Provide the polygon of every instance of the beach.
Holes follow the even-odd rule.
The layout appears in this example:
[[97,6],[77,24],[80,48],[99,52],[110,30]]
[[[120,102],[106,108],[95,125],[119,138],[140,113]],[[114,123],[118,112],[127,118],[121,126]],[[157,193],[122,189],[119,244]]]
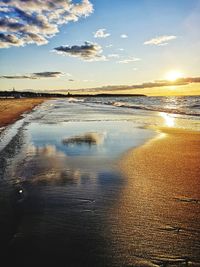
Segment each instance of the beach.
[[2,127],[10,124],[14,122],[18,119],[19,119],[21,115],[25,112],[31,111],[34,107],[40,104],[44,101],[44,99],[38,98],[32,99],[28,98],[26,99],[0,99],[0,127]]
[[188,196],[188,199],[200,199],[200,194],[199,190],[200,182],[199,176],[200,172],[200,132],[196,132],[192,131],[173,128],[162,128],[158,130],[158,136],[157,136],[138,148],[128,152],[124,157],[121,163],[122,168],[128,177],[134,176],[137,177],[142,176],[139,178],[148,176],[150,181],[152,178],[156,183],[156,179],[166,181],[168,181],[170,187],[175,188],[174,192],[171,192],[172,196],[177,199],[182,196]]
[[0,195],[0,261],[3,267],[17,266],[28,267],[200,267],[200,75],[199,71],[200,37],[200,0],[142,1],[52,0],[1,0],[0,5]]
[[[199,254],[199,237],[200,191],[199,193],[200,181],[199,177],[200,171],[200,133],[187,130],[172,128],[164,128],[160,129],[155,129],[159,134],[140,147],[129,151],[123,156],[120,162],[120,167],[127,178],[128,184],[124,192],[121,200],[123,208],[118,210],[119,222],[121,226],[123,239],[124,244],[138,244],[133,246],[132,250],[137,249],[138,245],[142,248],[149,244],[149,264],[160,264],[164,262],[170,266],[180,266],[185,263],[188,266],[200,266],[198,262]],[[126,249],[119,244],[122,255]],[[193,257],[198,263],[188,261]],[[137,223],[142,221],[142,226]],[[139,259],[138,264],[143,263]],[[126,233],[127,224],[129,229]]]
[[[187,266],[200,266],[199,250],[200,246],[200,223],[199,166],[200,161],[199,142],[200,138],[198,117],[188,117],[166,113],[157,111],[150,111],[126,107],[123,100],[123,108],[118,100],[98,99],[72,99],[57,99],[45,101],[31,112],[24,115],[22,119],[10,125],[2,132],[0,140],[0,234],[4,247],[3,251],[8,263],[21,261],[22,266],[49,265],[53,266],[60,265],[65,261],[68,266],[103,267],[132,266],[136,267]],[[138,103],[152,100],[128,99],[129,103],[133,101]],[[6,146],[1,144],[7,139]],[[157,101],[170,101],[165,99]]]

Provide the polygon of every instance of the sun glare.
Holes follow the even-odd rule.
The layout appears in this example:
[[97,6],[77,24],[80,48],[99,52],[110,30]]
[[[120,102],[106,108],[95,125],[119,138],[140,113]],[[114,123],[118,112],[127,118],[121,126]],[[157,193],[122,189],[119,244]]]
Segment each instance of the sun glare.
[[175,124],[175,120],[173,116],[169,114],[162,112],[160,114],[161,116],[164,120],[164,125],[169,127],[173,127]]
[[169,71],[166,75],[167,76],[165,76],[167,80],[171,81],[175,81],[180,78],[184,76],[183,75],[180,71],[172,70],[173,71]]

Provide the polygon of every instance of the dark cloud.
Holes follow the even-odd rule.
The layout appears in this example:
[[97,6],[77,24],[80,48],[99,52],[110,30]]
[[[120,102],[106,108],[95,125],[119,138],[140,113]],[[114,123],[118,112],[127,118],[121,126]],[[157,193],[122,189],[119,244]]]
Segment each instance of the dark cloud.
[[[94,92],[105,90],[109,91],[120,91],[134,89],[149,89],[158,87],[177,86],[182,86],[187,85],[193,83],[200,83],[200,77],[188,77],[186,78],[182,78],[178,79],[175,81],[162,80],[160,81],[148,82],[140,84],[134,84],[129,86],[123,85],[118,85],[106,86],[95,88],[87,89],[87,91]],[[83,89],[82,91],[84,91]]]
[[105,56],[102,55],[102,47],[99,45],[95,43],[85,42],[85,44],[83,45],[77,46],[79,45],[67,46],[62,46],[54,48],[54,52],[55,51],[60,54],[69,56],[76,57],[80,58],[86,61],[99,61],[106,60]]
[[64,74],[61,72],[40,72],[38,73],[34,73],[27,75],[8,75],[10,76],[6,75],[0,76],[1,79],[32,79],[49,78],[57,78]]
[[3,31],[8,31],[10,30],[14,32],[17,31],[21,30],[24,26],[22,23],[17,22],[17,21],[10,18],[4,17],[5,18],[0,18],[0,30]]
[[173,86],[181,86],[186,85],[192,83],[200,83],[200,77],[192,77],[190,78],[181,78],[174,81],[163,80],[159,81],[149,82],[136,85],[129,86],[130,89],[142,89],[158,87]]
[[61,76],[62,75],[64,74],[61,72],[40,72],[38,73],[33,73],[33,76],[39,78],[52,78],[56,77],[56,78]]
[[6,48],[12,46],[23,46],[27,44],[34,43],[40,45],[47,43],[49,38],[53,37],[59,30],[59,26],[67,23],[70,21],[77,21],[81,17],[85,17],[93,12],[93,7],[89,0],[83,0],[79,3],[76,3],[72,0],[47,0],[43,1],[39,0],[4,0],[0,2],[0,10],[1,14],[0,25],[1,36],[0,41],[0,48]]
[[23,42],[16,36],[12,34],[8,34],[0,33],[0,47],[2,48],[10,46],[19,46],[23,44]]
[[180,82],[191,83],[200,83],[200,77],[194,77],[192,78],[185,78],[179,79]]
[[0,76],[1,79],[33,79],[33,77],[24,75],[14,75],[12,76],[6,75],[2,76]]

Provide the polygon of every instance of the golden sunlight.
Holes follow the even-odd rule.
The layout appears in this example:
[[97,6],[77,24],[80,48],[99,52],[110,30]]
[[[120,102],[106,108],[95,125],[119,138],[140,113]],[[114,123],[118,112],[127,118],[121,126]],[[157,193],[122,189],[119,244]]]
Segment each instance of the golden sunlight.
[[164,113],[165,112],[160,112],[161,117],[164,119],[164,125],[168,127],[173,127],[175,125],[175,121],[174,117],[170,114]]
[[180,71],[174,70],[172,70],[168,72],[165,76],[166,79],[170,81],[175,81],[180,78],[184,76],[183,75]]

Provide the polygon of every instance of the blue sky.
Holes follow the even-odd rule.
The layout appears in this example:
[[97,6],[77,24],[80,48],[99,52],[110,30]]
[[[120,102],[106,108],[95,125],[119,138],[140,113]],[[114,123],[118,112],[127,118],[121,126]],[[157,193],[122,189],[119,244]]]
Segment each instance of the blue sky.
[[[46,7],[42,7],[44,11],[44,22],[49,23],[47,30],[40,27],[33,14],[37,13],[40,5],[39,0],[35,1],[38,5],[34,6],[30,4],[28,8],[21,5],[21,1],[15,1],[10,0],[9,4],[4,1],[0,1],[0,7],[4,11],[0,13],[2,22],[0,44],[0,76],[0,90],[8,90],[14,86],[18,89],[53,90],[92,88],[110,85],[133,85],[165,79],[167,73],[172,71],[185,77],[199,77],[199,70],[200,60],[198,56],[200,49],[200,34],[198,28],[200,24],[200,0],[170,0],[166,1],[160,0],[96,0],[70,1],[74,6],[68,12],[77,18],[73,21],[63,24],[57,19],[50,24],[49,17],[54,11]],[[23,24],[23,33],[14,31],[7,27],[14,21]],[[29,33],[32,29],[43,40],[33,41]],[[7,42],[6,35],[13,35],[18,41]],[[191,90],[191,85],[187,87],[179,87],[184,91]],[[98,30],[102,33],[98,38],[93,37]],[[195,83],[193,87],[196,92],[199,85]],[[53,28],[55,23],[58,28],[57,33]],[[83,47],[85,41],[90,42],[87,46]],[[5,8],[10,9],[9,13],[5,13]],[[48,29],[54,37],[49,37]],[[80,5],[77,13],[76,4]],[[31,14],[31,21],[29,15],[28,20],[26,14]],[[89,54],[85,56],[85,48]],[[53,72],[49,77],[47,72]],[[151,87],[146,91],[153,91]],[[62,14],[58,13],[61,20]],[[38,76],[34,73],[42,73]],[[50,3],[57,1],[46,1]],[[29,28],[24,26],[28,24]]]

